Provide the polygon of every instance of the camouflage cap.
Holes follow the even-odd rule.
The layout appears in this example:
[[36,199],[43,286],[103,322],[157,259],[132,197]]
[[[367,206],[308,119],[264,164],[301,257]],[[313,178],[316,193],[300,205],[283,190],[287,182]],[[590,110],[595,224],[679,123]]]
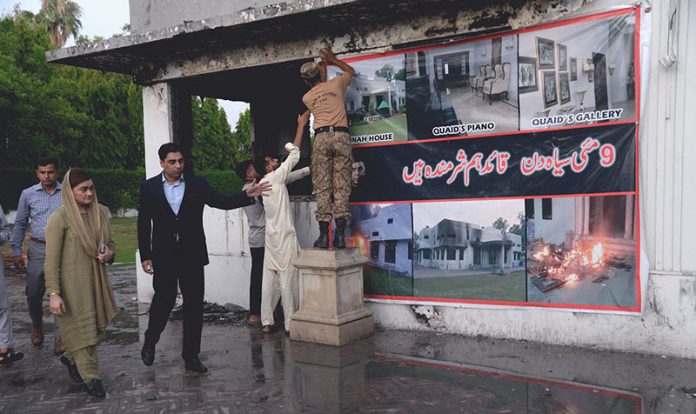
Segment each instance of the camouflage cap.
[[302,78],[305,79],[312,79],[316,78],[319,74],[319,70],[318,65],[314,62],[307,62],[302,65],[300,69],[300,73]]

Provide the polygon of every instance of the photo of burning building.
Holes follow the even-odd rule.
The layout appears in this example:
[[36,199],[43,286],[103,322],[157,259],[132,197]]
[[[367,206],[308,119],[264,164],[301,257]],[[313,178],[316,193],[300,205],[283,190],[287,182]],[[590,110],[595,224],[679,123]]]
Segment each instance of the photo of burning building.
[[414,228],[414,295],[423,296],[477,299],[524,301],[525,297],[524,263],[525,259],[523,200],[502,200],[429,203],[413,204]]
[[627,307],[636,305],[636,260],[635,256],[636,246],[635,236],[636,230],[634,195],[616,196],[534,199],[526,200],[525,211],[527,219],[527,254],[528,298],[529,302],[566,303]]
[[412,257],[413,253],[412,230],[412,217],[411,204],[374,204],[351,206],[353,218],[349,236],[346,240],[348,247],[358,247],[362,254],[369,259],[369,263],[364,267],[364,279],[365,293],[388,295],[412,295]]

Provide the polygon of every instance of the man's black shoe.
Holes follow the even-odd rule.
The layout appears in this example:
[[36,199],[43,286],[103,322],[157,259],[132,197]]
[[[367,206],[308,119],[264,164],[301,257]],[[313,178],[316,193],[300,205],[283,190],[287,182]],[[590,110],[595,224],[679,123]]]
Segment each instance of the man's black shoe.
[[71,379],[72,379],[76,382],[80,383],[84,382],[77,368],[76,364],[75,364],[68,359],[65,355],[62,355],[60,359],[61,363],[62,363],[67,366],[68,373]]
[[103,385],[102,380],[98,379],[94,379],[86,384],[86,390],[89,395],[99,398],[105,398],[106,394]]
[[199,373],[205,373],[209,370],[204,366],[197,355],[194,357],[185,360],[185,368],[187,371],[191,371]]
[[143,362],[146,366],[150,366],[153,364],[155,355],[155,348],[144,345],[141,351],[141,357]]

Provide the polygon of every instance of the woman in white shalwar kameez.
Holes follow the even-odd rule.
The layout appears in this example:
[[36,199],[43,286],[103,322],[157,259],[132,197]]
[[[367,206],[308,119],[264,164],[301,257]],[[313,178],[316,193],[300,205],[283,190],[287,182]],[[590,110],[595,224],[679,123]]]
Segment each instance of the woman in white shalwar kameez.
[[272,189],[268,194],[263,196],[266,224],[264,265],[262,287],[261,316],[264,332],[270,332],[274,323],[273,312],[281,296],[285,319],[285,330],[289,331],[290,318],[299,306],[298,270],[291,263],[299,255],[300,247],[295,230],[289,203],[289,197],[286,184],[293,168],[299,160],[300,156],[299,148],[309,116],[308,111],[298,117],[298,125],[294,143],[287,143],[284,148],[289,151],[289,156],[277,169],[266,174],[260,182],[270,182]]

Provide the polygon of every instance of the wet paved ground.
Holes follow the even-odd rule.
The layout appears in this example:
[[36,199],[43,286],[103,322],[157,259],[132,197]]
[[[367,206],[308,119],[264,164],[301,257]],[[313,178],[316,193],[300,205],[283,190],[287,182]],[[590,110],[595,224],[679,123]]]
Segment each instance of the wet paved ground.
[[439,334],[377,330],[374,338],[341,348],[318,346],[291,341],[283,332],[265,336],[241,322],[243,314],[231,314],[227,321],[209,322],[204,326],[202,359],[211,370],[206,376],[185,373],[180,357],[181,321],[171,321],[158,347],[155,365],[146,368],[140,360],[139,325],[147,321],[136,303],[134,268],[117,268],[111,272],[120,310],[106,339],[99,349],[101,366],[108,395],[105,400],[94,399],[69,380],[64,368],[52,354],[52,339],[49,335],[42,349],[31,346],[29,338],[30,327],[23,294],[23,277],[9,273],[7,280],[13,303],[17,347],[26,354],[25,359],[9,367],[0,367],[0,413],[55,412],[155,413],[174,412],[218,413],[332,413],[337,412],[384,413],[592,413],[696,413],[696,361],[573,349],[512,341],[504,341]]

